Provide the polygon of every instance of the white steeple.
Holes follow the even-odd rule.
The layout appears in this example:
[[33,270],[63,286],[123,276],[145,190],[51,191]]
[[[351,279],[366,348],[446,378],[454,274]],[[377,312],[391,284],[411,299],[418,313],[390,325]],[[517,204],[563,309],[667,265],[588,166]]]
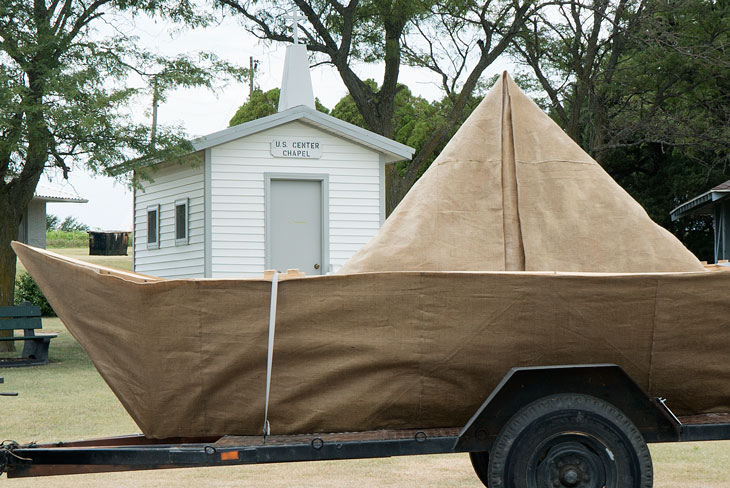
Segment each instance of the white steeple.
[[300,16],[295,15],[285,17],[293,20],[294,44],[288,46],[286,52],[284,69],[279,101],[278,110],[280,112],[296,106],[304,105],[314,109],[315,105],[308,60],[306,46],[299,43],[299,34],[297,20],[305,18]]

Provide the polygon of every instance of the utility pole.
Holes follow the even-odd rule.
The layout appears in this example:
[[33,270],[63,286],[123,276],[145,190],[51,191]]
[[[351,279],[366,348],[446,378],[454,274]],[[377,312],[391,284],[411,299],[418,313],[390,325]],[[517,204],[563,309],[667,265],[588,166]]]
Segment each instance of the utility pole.
[[254,59],[251,55],[250,57],[249,80],[250,89],[249,94],[250,98],[254,89],[254,83],[255,73],[257,69],[259,61]]
[[151,139],[151,146],[154,151],[156,144],[157,120],[158,104],[159,100],[157,79],[156,75],[153,79],[153,87],[152,110],[152,116]]

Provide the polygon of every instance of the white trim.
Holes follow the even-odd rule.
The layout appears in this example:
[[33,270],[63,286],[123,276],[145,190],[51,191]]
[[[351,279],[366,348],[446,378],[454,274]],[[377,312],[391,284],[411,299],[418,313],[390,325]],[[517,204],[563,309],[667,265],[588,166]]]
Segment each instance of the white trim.
[[379,214],[380,226],[382,226],[386,218],[386,171],[385,167],[386,163],[383,153],[380,154],[379,167]]
[[[268,116],[257,119],[200,137],[191,141],[193,152],[208,151],[213,147],[294,121],[298,121],[372,149],[383,154],[384,160],[388,164],[404,160],[410,160],[413,156],[415,149],[411,147],[305,106],[301,105]],[[151,166],[168,161],[155,159],[147,160],[132,160],[144,166]],[[115,172],[124,173],[129,172],[129,162],[112,167]]]
[[[685,202],[673,209],[670,213],[671,220],[675,221],[684,216],[697,212],[702,208],[721,199],[725,198],[727,193],[730,193],[730,190],[710,190]],[[702,212],[706,214],[710,212]]]
[[[186,198],[175,200],[174,205],[174,209],[173,216],[175,224],[174,227],[175,245],[178,246],[187,245],[189,241],[189,198]],[[178,238],[177,215],[177,210],[179,206],[184,206],[184,224],[185,236],[182,238]]]
[[[160,207],[159,203],[154,205],[151,205],[146,208],[147,217],[146,221],[147,227],[147,249],[159,249],[160,245]],[[149,218],[152,211],[156,212],[155,233],[156,240],[153,242],[149,242],[149,233],[150,225]]]
[[403,160],[409,159],[413,156],[415,149],[354,125],[348,123],[305,106],[301,105],[281,112],[257,119],[207,135],[192,141],[195,151],[207,149],[243,137],[296,120],[304,122],[383,153],[386,162],[391,163]]
[[[135,185],[132,190],[133,194],[133,204],[132,211],[133,215],[132,230],[132,269],[135,273],[137,269],[136,265],[137,261],[136,243],[138,238],[137,225],[137,193],[138,189]],[[137,171],[133,172],[132,181],[136,183],[136,172]]]

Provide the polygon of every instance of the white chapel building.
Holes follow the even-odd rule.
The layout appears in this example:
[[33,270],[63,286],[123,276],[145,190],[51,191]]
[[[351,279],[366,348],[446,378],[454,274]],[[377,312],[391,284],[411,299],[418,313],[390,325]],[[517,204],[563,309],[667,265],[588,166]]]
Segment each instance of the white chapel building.
[[414,149],[315,110],[314,99],[305,45],[292,44],[287,49],[278,113],[219,131],[193,141],[195,153],[190,156],[198,163],[171,161],[158,163],[152,176],[155,181],[141,181],[134,195],[134,271],[167,278],[260,276],[266,269],[287,270],[295,267],[308,275],[334,272],[376,233],[385,218],[385,165],[412,158]]

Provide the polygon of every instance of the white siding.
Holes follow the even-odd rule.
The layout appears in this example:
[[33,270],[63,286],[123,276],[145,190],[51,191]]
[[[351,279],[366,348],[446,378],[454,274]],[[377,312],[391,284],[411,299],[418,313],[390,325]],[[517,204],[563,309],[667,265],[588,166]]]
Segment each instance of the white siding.
[[28,220],[27,231],[28,231],[27,242],[29,245],[42,248],[46,248],[46,202],[40,201],[32,200],[27,209],[26,216]]
[[[204,170],[201,157],[200,164],[193,167],[188,164],[178,164],[168,163],[161,166],[158,171],[151,174],[154,182],[142,181],[142,189],[135,190],[135,211],[134,252],[135,272],[167,278],[191,278],[204,276]],[[188,244],[176,245],[175,238],[175,218],[174,209],[175,201],[188,197],[188,231],[189,235]],[[147,249],[147,207],[159,204],[160,218],[159,249]]]
[[[375,234],[380,225],[380,153],[300,122],[291,122],[286,124],[211,148],[212,257],[211,268],[213,277],[259,276],[265,269],[265,204],[264,173],[328,174],[329,179],[329,262],[324,266],[325,271],[336,272],[346,260]],[[322,144],[322,157],[317,159],[273,158],[270,153],[270,140],[280,137],[305,137],[315,139]]]

